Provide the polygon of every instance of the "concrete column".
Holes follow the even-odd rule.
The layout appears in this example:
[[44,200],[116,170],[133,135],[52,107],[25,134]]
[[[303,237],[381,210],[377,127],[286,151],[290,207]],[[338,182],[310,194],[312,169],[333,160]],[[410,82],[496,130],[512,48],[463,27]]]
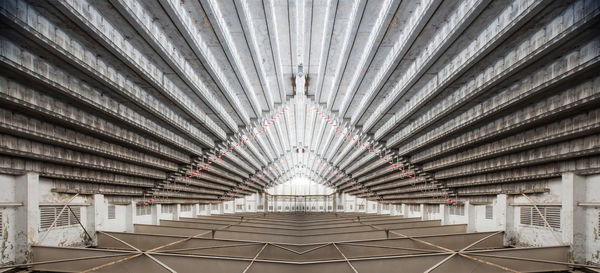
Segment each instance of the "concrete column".
[[268,212],[268,195],[265,193],[263,193],[263,210],[265,213]]
[[406,204],[402,204],[401,207],[402,214],[404,217],[408,217],[409,212],[408,211],[408,206]]
[[508,196],[505,194],[498,194],[495,202],[493,212],[494,210],[494,214],[493,216],[495,220],[497,228],[497,230],[506,230],[507,228],[508,216],[507,212],[508,208]]
[[161,204],[156,204],[151,206],[151,212],[152,224],[155,225],[159,225],[160,223],[160,218],[162,211],[162,209]]
[[440,206],[441,224],[443,225],[447,225],[448,223],[449,216],[448,205],[446,204],[441,204]]
[[421,219],[423,220],[427,220],[427,216],[425,212],[425,204],[420,204],[420,211]]
[[95,237],[96,231],[104,230],[105,221],[108,217],[107,216],[108,212],[107,211],[107,204],[105,203],[104,194],[94,194],[93,199],[93,205],[86,209],[87,213],[87,219],[92,223],[88,225],[88,232],[91,236]]
[[181,214],[181,204],[176,204],[175,209],[175,211],[173,213],[173,220],[177,221],[177,219],[178,221]]
[[476,206],[472,205],[471,205],[469,201],[466,201],[464,205],[465,207],[465,215],[467,218],[467,232],[476,232],[477,226],[476,227],[477,222],[478,218],[477,220]]
[[39,175],[36,173],[27,173],[16,178],[15,189],[16,202],[22,202],[24,206],[17,206],[15,210],[15,226],[17,231],[15,241],[15,262],[20,263],[31,262],[31,252],[30,246],[37,243],[40,223],[39,194]]
[[199,206],[199,204],[193,204],[192,207],[192,213],[191,217],[193,218],[197,218],[198,214]]
[[337,206],[337,195],[335,192],[334,195],[332,197],[332,208],[334,213],[336,213],[338,211]]
[[586,226],[584,207],[578,206],[578,202],[585,201],[586,188],[585,177],[574,174],[569,172],[562,174],[562,179],[561,194],[562,198],[561,219],[562,243],[571,245],[571,252],[574,262],[579,263],[584,263],[586,255],[585,250],[585,244],[586,238],[585,234]]
[[133,232],[134,228],[134,220],[136,213],[136,203],[135,201],[131,201],[127,206],[126,211],[126,232]]

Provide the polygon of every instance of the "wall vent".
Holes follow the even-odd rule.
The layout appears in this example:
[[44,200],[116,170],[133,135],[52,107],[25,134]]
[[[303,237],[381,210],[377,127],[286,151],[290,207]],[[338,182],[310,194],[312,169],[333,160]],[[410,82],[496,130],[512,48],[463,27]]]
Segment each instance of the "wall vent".
[[[47,229],[51,226],[55,219],[63,208],[63,206],[40,206],[40,229]],[[78,221],[73,215],[73,212],[77,217],[77,218],[81,219],[81,207],[75,206],[71,206],[72,212],[67,208],[66,208],[57,220],[55,226],[56,227],[65,227],[73,225],[78,225]]]
[[191,212],[192,210],[193,205],[191,204],[184,204],[186,205],[181,205],[181,211],[184,212]]
[[109,205],[108,208],[108,219],[116,219],[116,206],[112,205]]
[[465,214],[465,206],[463,205],[459,205],[455,206],[451,205],[450,207],[449,205],[449,214],[452,215],[464,216]]
[[486,205],[485,208],[485,219],[492,220],[493,218],[493,206],[491,205]]
[[137,205],[136,208],[136,216],[149,215],[151,214],[151,206],[148,205],[148,206]]
[[[520,224],[527,225],[545,227],[546,225],[542,217],[533,206],[522,206],[520,209]],[[561,207],[557,206],[538,206],[538,208],[549,224],[553,229],[560,229],[560,223],[561,217],[560,213]]]

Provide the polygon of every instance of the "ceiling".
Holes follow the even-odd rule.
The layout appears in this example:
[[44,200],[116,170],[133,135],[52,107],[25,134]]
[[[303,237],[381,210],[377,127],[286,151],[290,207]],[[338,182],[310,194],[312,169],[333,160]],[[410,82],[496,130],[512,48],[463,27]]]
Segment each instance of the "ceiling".
[[[104,99],[130,109],[129,117],[149,120],[142,127],[98,108],[89,112],[123,123],[124,127],[157,142],[159,152],[112,138],[119,145],[164,160],[164,167],[143,186],[116,184],[102,191],[115,196],[138,196],[149,202],[226,200],[259,191],[298,177],[305,177],[338,190],[381,202],[453,202],[462,196],[479,197],[510,191],[544,191],[543,179],[559,176],[554,174],[530,180],[530,184],[490,185],[482,187],[475,176],[452,169],[485,159],[504,155],[499,152],[485,158],[456,159],[463,146],[447,144],[440,153],[442,143],[456,143],[463,132],[469,132],[531,104],[540,97],[531,96],[461,127],[451,128],[462,118],[476,115],[477,107],[499,96],[513,84],[594,39],[595,31],[588,29],[598,16],[585,17],[581,24],[562,30],[566,35],[544,41],[547,45],[521,57],[522,43],[574,7],[570,3],[498,0],[439,1],[395,0],[368,1],[188,0],[129,0],[59,2],[18,1],[50,25],[55,38],[59,30],[72,41],[69,49],[62,49],[59,41],[44,39],[18,17],[18,8],[3,10],[3,38],[40,56],[53,67],[66,71],[86,84]],[[516,53],[523,60],[513,66],[498,66],[497,61]],[[66,91],[67,102],[79,107],[92,104]],[[497,135],[471,144],[473,149],[507,136]],[[12,68],[4,77],[13,78],[24,73]],[[586,80],[592,76],[583,69],[574,76]],[[473,174],[507,171],[510,165]],[[150,157],[139,164],[151,168]],[[530,162],[518,166],[533,166],[541,162]],[[92,68],[85,65],[90,59],[96,63]],[[544,93],[550,97],[559,89]]]

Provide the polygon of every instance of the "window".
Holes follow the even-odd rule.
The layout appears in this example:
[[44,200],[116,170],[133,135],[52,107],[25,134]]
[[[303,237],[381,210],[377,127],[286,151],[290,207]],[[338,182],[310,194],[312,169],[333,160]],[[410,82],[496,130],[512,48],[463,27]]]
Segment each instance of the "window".
[[108,208],[108,219],[116,219],[116,206],[112,205],[109,205]]
[[542,214],[542,215],[539,214],[537,210],[532,206],[522,206],[520,209],[520,224],[527,225],[545,227],[545,223],[542,217],[540,217],[543,215],[545,217],[551,227],[555,229],[560,229],[560,211],[561,207],[557,206],[538,206],[538,208]]
[[465,214],[465,206],[463,205],[459,205],[453,206],[455,205],[450,205],[449,208],[449,214],[451,215],[464,216]]
[[362,205],[358,205],[358,210],[364,210],[365,206],[361,204]]
[[199,208],[199,211],[203,211],[206,210],[206,204],[200,204],[198,208]]
[[211,209],[214,210],[218,210],[218,205],[216,204],[211,204]]
[[389,210],[389,204],[384,204],[383,206],[383,210]]
[[325,208],[322,206],[321,205],[319,210],[321,210],[321,211]]
[[[40,228],[45,229],[49,228],[60,212],[64,206],[41,206],[40,209]],[[81,218],[81,207],[71,206],[72,212],[67,208],[65,209],[56,222],[55,227],[65,227],[73,225],[78,225],[77,218]],[[76,219],[74,215],[73,217],[73,212],[77,217]]]
[[193,205],[191,204],[184,204],[186,205],[181,205],[181,211],[184,212],[191,212],[192,210]]
[[486,205],[485,208],[485,219],[492,220],[493,218],[493,206],[491,205]]
[[290,209],[288,205],[287,207],[286,205],[285,210],[289,210]]
[[413,205],[409,205],[409,210],[412,212],[420,212],[420,205],[418,204],[411,204]]
[[225,210],[228,210],[228,204],[225,204],[224,207]]
[[281,210],[281,206],[279,206],[278,205],[277,210]]
[[149,215],[151,214],[151,206],[147,206],[137,205],[136,208],[136,216]]
[[376,209],[376,205],[374,203],[372,206],[373,211],[374,210]]
[[237,206],[236,204],[236,210],[243,210],[243,205],[242,204],[238,204]]
[[251,205],[248,205],[248,210],[251,210],[252,209]]
[[274,208],[271,204],[269,207],[268,205],[268,210],[271,211],[273,211],[273,207]]
[[[257,210],[263,210],[264,206],[262,205],[258,205],[257,208]],[[251,207],[250,205],[249,208]]]
[[352,204],[351,206],[350,204],[350,210],[354,209],[353,208]]
[[328,206],[328,211],[331,211],[332,210],[332,206]]
[[316,207],[314,206],[312,206],[311,210],[314,211],[316,210]]
[[339,210],[343,210],[343,205],[338,205],[337,208]]

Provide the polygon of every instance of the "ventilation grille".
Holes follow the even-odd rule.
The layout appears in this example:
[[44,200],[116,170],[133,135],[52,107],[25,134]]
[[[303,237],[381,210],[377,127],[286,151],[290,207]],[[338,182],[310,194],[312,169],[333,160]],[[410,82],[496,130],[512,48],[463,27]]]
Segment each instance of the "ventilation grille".
[[491,220],[492,218],[493,220],[493,206],[490,205],[486,205],[485,208],[485,219]]
[[112,205],[109,205],[108,208],[108,219],[116,219],[116,206]]
[[465,207],[464,205],[460,205],[456,206],[451,205],[450,207],[449,205],[449,214],[451,215],[464,216],[465,214]]
[[440,212],[440,206],[438,205],[426,205],[425,207],[425,211],[427,214],[438,213]]
[[[520,224],[527,225],[545,227],[546,225],[542,217],[538,212],[533,206],[524,206],[520,208]],[[547,220],[549,225],[554,229],[560,229],[560,217],[561,219],[560,210],[562,208],[555,206],[538,206],[538,208],[542,214]]]
[[[40,208],[40,229],[48,229],[52,224],[64,206],[44,206]],[[77,219],[73,215],[73,212],[80,220],[81,214],[81,207],[71,206],[72,212],[67,208],[66,208],[57,220],[55,226],[56,227],[65,227],[78,224]]]
[[145,206],[139,205],[137,206],[136,207],[136,216],[150,215],[151,213],[151,206]]
[[0,214],[0,238],[2,238],[4,233],[3,230],[3,216],[1,211]]
[[181,205],[181,211],[184,212],[191,212],[192,210],[192,206],[194,205],[188,204],[184,205]]
[[162,213],[171,214],[175,211],[175,205],[162,205],[161,210]]

